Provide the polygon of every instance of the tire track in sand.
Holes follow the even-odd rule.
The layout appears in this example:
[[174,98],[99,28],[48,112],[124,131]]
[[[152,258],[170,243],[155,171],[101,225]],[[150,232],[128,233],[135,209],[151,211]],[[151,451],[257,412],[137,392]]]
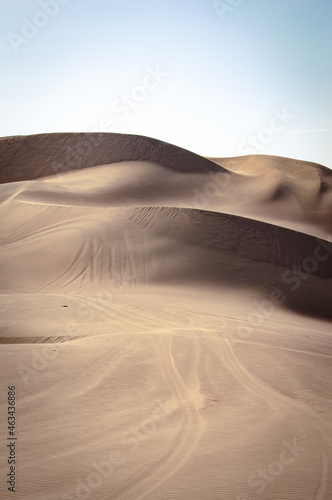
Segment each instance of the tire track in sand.
[[277,409],[281,410],[286,414],[296,413],[303,424],[311,435],[320,455],[320,461],[321,475],[313,500],[330,500],[332,497],[332,487],[330,479],[332,475],[331,450],[331,446],[327,441],[328,431],[324,432],[326,425],[315,412],[303,403],[294,400],[278,392],[271,386],[265,383],[247,370],[241,363],[235,355],[229,340],[225,339],[221,342],[219,337],[216,337],[219,355],[224,365],[229,371],[239,382],[244,387],[257,396],[272,404]]
[[[161,368],[166,380],[170,387],[174,398],[179,402],[179,406],[183,408],[184,412],[184,419],[180,430],[172,441],[170,447],[158,461],[151,465],[144,471],[144,475],[141,479],[133,480],[123,488],[109,495],[104,496],[102,500],[110,500],[116,498],[117,500],[130,499],[141,500],[144,498],[151,498],[150,493],[172,476],[183,467],[190,458],[200,439],[204,428],[202,418],[198,410],[190,399],[190,395],[177,370],[172,353],[172,334],[164,333],[161,338],[160,356],[162,364]],[[194,340],[196,349],[198,349],[198,338],[195,334]]]

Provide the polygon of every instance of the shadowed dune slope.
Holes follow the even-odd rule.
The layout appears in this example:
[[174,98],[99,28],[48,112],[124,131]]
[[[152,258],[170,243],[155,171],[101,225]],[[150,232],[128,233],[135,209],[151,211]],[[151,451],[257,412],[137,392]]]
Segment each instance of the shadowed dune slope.
[[210,161],[186,150],[158,140],[142,136],[107,133],[55,133],[3,138],[0,139],[0,183],[4,183],[34,179],[65,172],[105,164],[123,161],[142,160],[150,160],[180,171],[222,171],[223,169]]

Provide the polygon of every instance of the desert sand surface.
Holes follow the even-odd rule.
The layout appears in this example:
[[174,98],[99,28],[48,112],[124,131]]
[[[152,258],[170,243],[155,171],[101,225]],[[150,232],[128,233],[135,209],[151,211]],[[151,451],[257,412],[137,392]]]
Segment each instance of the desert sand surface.
[[[116,134],[47,134],[0,139],[1,292],[1,406],[0,499],[30,500],[140,500],[332,500],[332,171],[315,163],[263,155],[228,158],[204,158],[170,144],[144,137]],[[15,386],[15,493],[7,489],[8,455],[7,388]]]

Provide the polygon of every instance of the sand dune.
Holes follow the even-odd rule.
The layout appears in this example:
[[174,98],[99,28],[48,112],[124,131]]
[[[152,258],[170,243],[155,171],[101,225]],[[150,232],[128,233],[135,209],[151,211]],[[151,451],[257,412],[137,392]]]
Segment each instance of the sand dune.
[[[4,388],[15,385],[17,394],[17,478],[15,498],[31,500],[72,499],[120,499],[331,500],[332,494],[331,474],[332,358],[332,171],[320,165],[264,155],[235,158],[205,158],[154,139],[116,134],[46,134],[0,139],[1,169],[0,203],[1,223],[1,376]],[[1,478],[9,472],[6,453],[1,452]],[[8,499],[14,496],[1,481],[0,498]],[[2,436],[8,436],[6,414],[0,421]]]
[[[1,161],[0,182],[7,185],[1,196],[1,200],[5,201],[15,196],[36,202],[68,205],[109,206],[167,206],[184,207],[232,214],[268,222],[326,239],[332,232],[332,171],[318,164],[264,155],[255,155],[236,158],[202,158],[190,152],[163,142],[144,137],[118,134],[78,134],[47,134],[0,139],[0,157]],[[34,184],[21,182],[37,179]]]

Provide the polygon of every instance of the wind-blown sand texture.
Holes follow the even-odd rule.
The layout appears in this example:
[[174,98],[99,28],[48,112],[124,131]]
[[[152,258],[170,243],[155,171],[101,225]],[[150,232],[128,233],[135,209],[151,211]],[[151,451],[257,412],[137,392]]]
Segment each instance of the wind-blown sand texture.
[[[332,172],[321,165],[278,157],[257,155],[235,158],[205,158],[151,138],[117,134],[48,134],[0,139],[1,281],[1,407],[0,498],[23,500],[83,499],[224,500],[332,500],[332,452]],[[8,491],[7,386],[16,386],[16,493]]]

